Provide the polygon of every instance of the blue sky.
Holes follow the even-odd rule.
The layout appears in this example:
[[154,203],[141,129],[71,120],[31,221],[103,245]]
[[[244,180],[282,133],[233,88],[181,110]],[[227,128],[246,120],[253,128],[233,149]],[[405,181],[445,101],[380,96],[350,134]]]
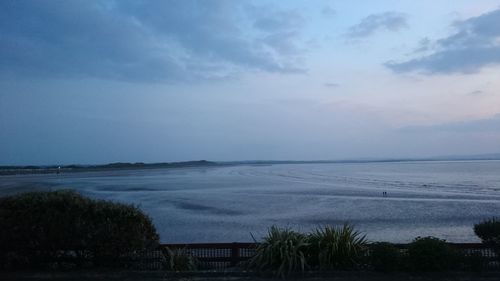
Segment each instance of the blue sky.
[[0,1],[0,164],[47,164],[180,161],[200,159],[219,160],[270,159],[282,160],[335,159],[373,157],[424,157],[436,155],[500,152],[500,1],[152,1],[55,1]]

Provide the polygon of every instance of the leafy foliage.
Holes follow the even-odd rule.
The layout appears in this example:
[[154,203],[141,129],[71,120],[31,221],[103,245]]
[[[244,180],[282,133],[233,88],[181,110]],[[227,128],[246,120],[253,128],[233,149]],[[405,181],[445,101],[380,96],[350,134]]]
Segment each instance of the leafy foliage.
[[385,242],[378,242],[370,245],[370,263],[374,270],[379,271],[386,272],[395,271],[401,269],[402,265],[402,261],[403,257],[399,249],[394,246],[393,244]]
[[120,258],[142,250],[154,247],[158,244],[159,237],[150,218],[135,206],[100,200],[93,200],[72,191],[65,190],[52,192],[32,192],[8,197],[0,198],[0,254],[0,258],[4,265],[34,267],[62,257],[70,257],[77,261],[83,260],[90,261],[95,265],[118,265]]
[[419,271],[439,271],[451,269],[456,260],[456,254],[445,241],[434,237],[417,237],[410,245],[408,250],[409,260],[413,269]]
[[250,267],[262,272],[273,272],[275,276],[284,278],[290,274],[296,272],[303,272],[308,266],[306,259],[306,251],[309,244],[308,243],[305,235],[286,228],[284,229],[273,226],[268,230],[268,235],[258,247],[254,256],[250,259],[249,264]]
[[168,248],[163,249],[163,254],[165,258],[164,268],[169,271],[193,271],[197,270],[197,266],[198,262],[195,257],[193,257],[191,253],[185,249],[178,248],[172,249]]
[[320,270],[343,269],[351,269],[357,266],[366,249],[366,240],[364,235],[357,231],[349,224],[345,224],[341,227],[336,228],[331,226],[327,226],[318,229],[309,235],[308,240],[311,246],[309,254],[311,263],[318,266]]
[[474,231],[477,236],[481,239],[483,243],[493,248],[493,249],[500,258],[500,220],[497,218],[493,218],[486,220],[474,225]]

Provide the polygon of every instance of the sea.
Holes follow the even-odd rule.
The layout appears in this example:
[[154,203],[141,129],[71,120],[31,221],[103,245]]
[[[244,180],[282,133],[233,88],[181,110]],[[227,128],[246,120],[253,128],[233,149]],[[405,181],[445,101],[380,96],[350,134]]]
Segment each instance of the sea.
[[500,215],[500,161],[436,161],[392,162],[281,164],[239,164],[208,167],[196,167],[132,170],[124,170],[4,176],[0,176],[0,196],[31,190],[49,190],[72,189],[90,197],[104,199],[136,205],[151,217],[164,243],[252,242],[265,236],[269,227],[275,225],[307,233],[325,225],[340,226],[347,222],[366,236],[369,241],[386,241],[398,243],[407,243],[419,236],[433,236],[452,242],[479,242],[473,231],[474,224],[486,219]]

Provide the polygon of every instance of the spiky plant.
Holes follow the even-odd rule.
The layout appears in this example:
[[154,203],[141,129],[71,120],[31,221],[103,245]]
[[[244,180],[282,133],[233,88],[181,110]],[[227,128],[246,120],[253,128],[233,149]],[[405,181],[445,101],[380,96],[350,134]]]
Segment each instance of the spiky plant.
[[311,245],[309,255],[309,259],[313,265],[317,266],[321,270],[344,269],[351,269],[357,266],[366,249],[366,240],[364,235],[357,231],[350,225],[346,223],[341,227],[325,226],[317,229],[309,235],[308,240]]
[[255,269],[261,272],[271,272],[277,277],[284,278],[294,272],[302,272],[308,267],[306,259],[306,251],[309,244],[307,242],[306,236],[302,234],[287,228],[280,228],[276,226],[272,226],[268,231],[267,237],[263,237],[263,242],[257,247],[255,255],[250,259],[249,264],[250,268]]
[[169,271],[193,271],[197,270],[197,265],[198,263],[195,257],[193,257],[191,253],[185,249],[179,248],[171,249],[167,247],[163,249],[163,254],[165,258],[164,268]]

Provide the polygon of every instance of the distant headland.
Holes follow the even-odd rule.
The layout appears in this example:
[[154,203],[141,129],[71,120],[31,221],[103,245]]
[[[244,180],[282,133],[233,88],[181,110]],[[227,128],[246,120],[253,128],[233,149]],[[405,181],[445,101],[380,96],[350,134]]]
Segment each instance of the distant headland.
[[146,163],[140,162],[131,163],[127,162],[118,162],[105,164],[91,165],[71,164],[73,165],[53,165],[37,166],[33,165],[21,166],[10,165],[6,166],[0,166],[0,176],[5,175],[28,174],[41,174],[58,173],[75,172],[98,171],[121,170],[144,169],[173,168],[198,167],[211,167],[237,165],[262,165],[285,164],[320,164],[365,163],[388,162],[402,162],[425,161],[463,161],[486,160],[500,160],[500,153],[492,153],[488,154],[466,155],[457,155],[439,156],[423,158],[365,158],[338,160],[256,160],[234,161],[210,161],[204,160],[177,162]]
[[134,163],[120,162],[97,165],[79,165],[75,164],[69,165],[61,165],[35,166],[31,165],[27,166],[0,166],[0,175],[30,174],[45,174],[52,173],[81,172],[92,171],[115,170],[145,169],[166,168],[200,167],[221,165],[221,164],[214,162],[203,160],[197,161],[173,162],[151,163],[146,163],[138,162]]

